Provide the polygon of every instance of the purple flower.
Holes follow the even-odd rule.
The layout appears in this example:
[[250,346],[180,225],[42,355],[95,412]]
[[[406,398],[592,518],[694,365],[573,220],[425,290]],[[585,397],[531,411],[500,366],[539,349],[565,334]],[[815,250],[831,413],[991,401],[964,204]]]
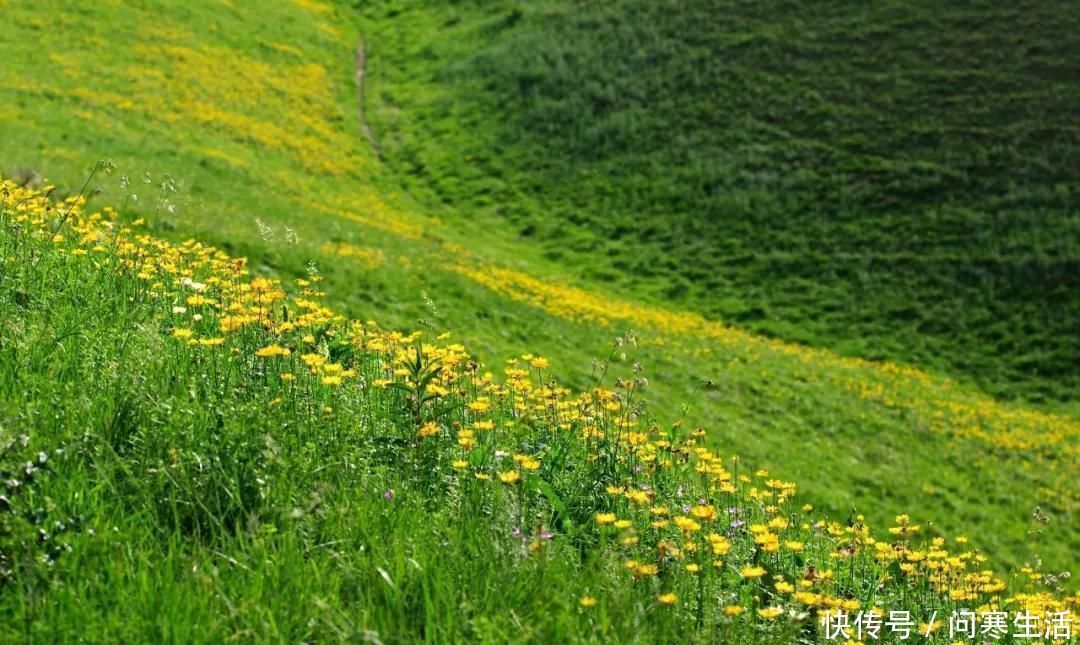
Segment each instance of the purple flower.
[[393,500],[394,496],[394,491],[391,489],[387,489],[383,494],[383,496],[386,501],[390,501]]
[[540,531],[539,537],[543,539],[548,540],[553,539],[554,535],[551,531],[547,530]]
[[731,522],[730,525],[733,528],[738,528],[744,525],[745,523],[744,521],[736,519]]
[[511,532],[511,536],[514,537],[520,537],[521,533],[521,531],[519,527],[514,527],[512,531]]

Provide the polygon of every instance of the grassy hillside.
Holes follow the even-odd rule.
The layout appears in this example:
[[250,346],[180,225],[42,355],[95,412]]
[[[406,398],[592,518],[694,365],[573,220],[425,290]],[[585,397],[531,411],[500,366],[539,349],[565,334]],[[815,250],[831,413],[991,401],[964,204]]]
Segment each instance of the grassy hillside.
[[[944,626],[933,618],[969,606],[1064,612],[1080,601],[1030,567],[1007,583],[988,572],[985,557],[964,537],[930,539],[923,524],[897,516],[890,541],[877,541],[861,515],[830,523],[795,498],[796,486],[701,446],[705,432],[655,414],[640,401],[649,384],[628,364],[598,374],[588,392],[574,393],[552,381],[548,359],[529,354],[507,363],[498,378],[443,335],[391,332],[338,315],[322,301],[323,278],[315,273],[287,284],[249,275],[245,262],[197,242],[171,244],[146,233],[139,218],[85,211],[81,195],[55,204],[41,193],[0,182],[0,393],[0,607],[4,642],[438,641],[789,642],[824,638],[814,616],[831,609],[909,610],[927,634]],[[629,335],[611,353],[635,351]]]
[[[454,211],[425,209],[395,192],[398,179],[376,160],[359,129],[353,82],[357,35],[346,13],[320,6],[280,5],[265,29],[251,30],[246,10],[210,4],[181,8],[162,2],[141,8],[102,4],[73,9],[45,4],[8,5],[0,88],[9,117],[0,122],[0,155],[10,169],[42,169],[69,195],[80,191],[91,160],[111,155],[123,170],[94,184],[92,198],[144,216],[153,231],[179,240],[189,236],[248,257],[257,275],[305,277],[312,262],[326,279],[327,291],[345,310],[395,329],[425,325],[454,330],[474,351],[493,360],[541,349],[560,365],[559,380],[586,388],[594,357],[616,336],[633,326],[646,344],[639,357],[656,383],[648,400],[660,409],[688,407],[715,443],[788,479],[798,478],[820,507],[837,517],[865,507],[877,523],[917,507],[945,531],[984,531],[982,547],[1012,566],[1038,555],[1058,569],[1071,565],[1077,537],[1070,528],[1078,502],[1075,417],[1050,415],[999,403],[939,377],[906,368],[868,365],[746,334],[614,289],[568,286],[554,278],[564,270],[483,221],[444,223]],[[1032,541],[1030,515],[1035,504],[1047,509],[1053,521]],[[44,58],[34,54],[37,35],[47,28],[60,35]],[[163,173],[172,174],[177,192],[161,189]],[[377,69],[376,45],[370,44],[369,75]]]
[[[1080,504],[1079,408],[1004,402],[929,369],[845,357],[726,326],[644,290],[591,278],[569,280],[565,269],[578,261],[549,258],[477,209],[465,218],[456,204],[432,206],[420,186],[372,153],[357,120],[355,49],[363,25],[368,54],[372,122],[389,123],[386,103],[373,97],[387,88],[394,32],[374,32],[351,11],[311,2],[275,3],[259,10],[228,2],[68,3],[2,2],[0,23],[0,166],[7,176],[40,186],[44,176],[55,182],[57,199],[83,192],[93,210],[111,207],[154,239],[182,245],[188,238],[246,259],[249,277],[314,283],[332,309],[359,321],[375,320],[383,329],[425,329],[428,340],[445,329],[499,375],[504,360],[532,353],[552,359],[543,376],[585,393],[595,384],[597,363],[612,362],[612,375],[648,379],[636,397],[664,429],[682,416],[684,429],[704,428],[704,437],[693,437],[723,457],[739,453],[742,474],[766,468],[770,479],[798,482],[814,516],[839,520],[860,515],[884,538],[901,513],[931,538],[965,535],[1003,578],[1039,559],[1053,573],[1074,566],[1080,535],[1073,529]],[[157,302],[145,291],[162,291],[127,273],[115,286],[109,272],[70,253],[49,256],[58,268],[37,270],[22,266],[37,254],[13,242],[26,232],[9,228],[4,249],[4,436],[29,437],[2,466],[6,473],[58,448],[75,456],[43,491],[28,493],[28,534],[46,509],[49,523],[82,514],[97,518],[78,538],[91,546],[86,558],[36,588],[21,582],[0,592],[0,600],[21,618],[13,629],[59,630],[61,610],[84,616],[101,630],[122,628],[131,615],[213,626],[210,638],[253,634],[299,641],[314,611],[318,634],[353,635],[366,626],[386,632],[420,633],[410,620],[416,596],[440,590],[446,632],[498,640],[525,622],[522,607],[554,615],[551,630],[535,637],[561,637],[587,620],[607,635],[682,636],[684,628],[638,623],[652,619],[655,596],[663,588],[623,592],[622,555],[594,571],[568,555],[551,566],[557,597],[528,595],[548,582],[544,569],[516,578],[515,557],[431,510],[428,493],[404,496],[415,448],[404,429],[411,419],[394,406],[367,418],[359,401],[341,408],[340,422],[329,423],[320,415],[326,392],[311,392],[296,409],[270,411],[278,382],[252,354],[273,338],[253,333],[204,349],[237,351],[233,362],[190,363],[174,328],[192,329],[197,339],[214,340],[213,328],[181,325],[171,308],[187,302]],[[373,550],[404,542],[407,533],[427,545],[340,574],[336,540]],[[262,502],[269,435],[290,464]],[[577,593],[613,593],[604,619],[578,613]],[[93,586],[117,581],[130,602],[102,608]],[[613,339],[635,328],[639,342],[624,361],[608,356]],[[95,159],[112,156],[119,169],[86,182]],[[329,514],[325,524],[290,525],[289,513]],[[409,509],[382,517],[386,486]],[[271,551],[259,551],[254,538],[261,530],[282,533]],[[410,600],[389,602],[375,590],[386,580]],[[355,369],[371,384],[380,368],[374,360]],[[408,26],[443,25],[442,8]],[[436,563],[466,553],[436,582]],[[385,468],[360,486],[355,468]],[[574,490],[568,496],[587,504],[608,498]],[[709,588],[726,603],[738,585]],[[105,554],[125,554],[117,569],[104,568]],[[295,597],[270,598],[284,584],[293,585]],[[134,639],[153,627],[131,618]],[[95,541],[114,526],[121,532],[116,542]],[[479,589],[508,589],[504,598],[481,596]],[[469,627],[453,622],[455,611],[466,611]],[[391,159],[387,127],[376,129]],[[76,571],[105,571],[81,583]],[[370,445],[387,443],[397,462]],[[404,443],[384,440],[393,425]],[[125,296],[141,303],[129,316]],[[221,301],[203,317],[223,315]],[[238,470],[230,471],[227,457],[236,453]]]
[[372,62],[369,116],[388,160],[416,196],[433,206],[448,204],[463,220],[480,218],[557,261],[577,278],[612,284],[758,331],[866,358],[883,358],[941,369],[1001,397],[1073,401],[1080,385],[1076,357],[1080,352],[1080,133],[1073,109],[1080,99],[1080,79],[1075,69],[1080,8],[1039,0],[1007,4],[971,0],[957,3],[759,2],[687,0],[585,2],[456,2],[396,2],[365,5]]

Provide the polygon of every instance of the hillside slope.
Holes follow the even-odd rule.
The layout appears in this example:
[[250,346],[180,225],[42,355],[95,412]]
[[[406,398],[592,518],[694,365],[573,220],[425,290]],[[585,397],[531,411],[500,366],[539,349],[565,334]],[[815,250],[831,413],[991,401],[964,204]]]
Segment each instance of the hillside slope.
[[[705,429],[709,446],[786,481],[797,480],[819,510],[836,519],[861,513],[879,527],[908,511],[935,536],[967,534],[1004,574],[1038,558],[1057,571],[1074,565],[1080,538],[1073,529],[1080,496],[1077,455],[1079,430],[1075,406],[1037,407],[1001,402],[961,382],[901,364],[870,362],[763,337],[629,291],[587,280],[567,282],[563,266],[479,216],[466,223],[454,209],[431,208],[402,192],[401,176],[374,157],[357,121],[354,62],[359,29],[349,11],[311,2],[273,4],[255,29],[249,8],[217,2],[70,5],[58,2],[7,2],[0,40],[0,163],[34,183],[33,169],[57,182],[56,196],[77,194],[86,181],[92,159],[112,156],[122,169],[109,177],[96,177],[86,191],[94,208],[109,204],[158,238],[179,242],[191,237],[248,259],[252,275],[270,279],[310,279],[314,269],[332,306],[359,320],[374,319],[388,329],[452,330],[471,352],[491,365],[532,352],[552,359],[552,376],[581,392],[593,385],[597,363],[609,355],[612,339],[636,328],[649,409]],[[369,78],[378,73],[380,47],[369,33]],[[42,56],[38,42],[48,35],[48,53]]]
[[599,1],[593,2],[398,2],[365,6],[372,65],[369,115],[385,154],[411,192],[433,208],[449,209],[463,222],[479,219],[558,262],[577,279],[606,283],[781,338],[835,349],[847,355],[899,361],[942,370],[1000,397],[1070,401],[1080,392],[1080,210],[1080,129],[1073,110],[1080,98],[1080,78],[1075,69],[1080,9],[1042,0],[1018,2],[898,3],[676,0]]
[[[193,240],[172,245],[111,208],[89,213],[81,195],[58,202],[0,179],[0,610],[3,642],[441,641],[500,642],[786,642],[824,638],[816,617],[829,610],[908,610],[922,633],[943,629],[942,617],[965,606],[1031,612],[1038,633],[1057,629],[1053,612],[1075,611],[1080,595],[1068,596],[1038,569],[1027,568],[1008,583],[987,571],[986,558],[964,537],[934,538],[906,515],[895,518],[890,541],[877,540],[862,516],[830,522],[796,499],[796,485],[717,454],[700,443],[706,432],[656,415],[639,401],[648,384],[627,364],[598,376],[588,392],[574,393],[552,381],[547,358],[527,354],[507,364],[498,378],[443,335],[388,331],[340,316],[325,305],[317,272],[288,284],[249,275],[246,262]],[[615,350],[633,351],[634,337],[626,336]]]

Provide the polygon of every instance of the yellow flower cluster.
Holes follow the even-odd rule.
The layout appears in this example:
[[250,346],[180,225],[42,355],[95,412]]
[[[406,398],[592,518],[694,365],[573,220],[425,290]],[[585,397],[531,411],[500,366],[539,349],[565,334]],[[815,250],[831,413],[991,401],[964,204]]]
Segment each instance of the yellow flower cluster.
[[[160,131],[168,137],[173,124],[184,123],[185,136],[175,143],[190,146],[191,128],[210,130],[229,150],[215,150],[209,154],[238,166],[247,165],[251,142],[265,150],[281,153],[309,172],[337,177],[362,169],[364,162],[338,123],[346,117],[334,96],[329,72],[320,65],[305,61],[290,63],[265,61],[226,45],[193,45],[194,35],[157,12],[149,24],[139,28],[125,44],[125,53],[149,65],[101,64],[100,59],[114,48],[87,30],[74,29],[43,62],[42,73],[33,78],[0,76],[0,86],[24,92],[54,94],[76,102],[89,119],[107,123],[119,113],[134,113],[161,123]],[[340,34],[333,34],[330,39],[340,44]]]
[[[1037,458],[1040,467],[1058,474],[1056,489],[1040,491],[1042,502],[1070,511],[1080,507],[1080,422],[1073,418],[1005,404],[942,377],[935,376],[909,366],[840,356],[832,352],[772,339],[706,319],[699,315],[653,307],[535,277],[520,271],[487,265],[480,261],[459,259],[445,267],[513,300],[531,304],[551,314],[572,321],[607,326],[622,322],[659,333],[661,343],[707,340],[753,364],[776,360],[785,361],[805,374],[804,380],[847,391],[887,412],[896,411],[938,433],[984,444],[995,458],[1007,458],[1013,454]],[[706,354],[713,352],[711,345],[694,351]]]
[[367,269],[375,269],[381,266],[384,261],[384,255],[382,251],[378,249],[365,247],[342,242],[337,243],[326,243],[320,248],[324,253],[352,259],[356,261]]

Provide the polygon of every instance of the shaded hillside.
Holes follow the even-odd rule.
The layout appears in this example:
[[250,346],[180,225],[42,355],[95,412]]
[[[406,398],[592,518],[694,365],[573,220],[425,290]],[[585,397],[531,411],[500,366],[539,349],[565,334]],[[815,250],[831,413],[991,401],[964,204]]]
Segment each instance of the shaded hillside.
[[1080,125],[1075,116],[1080,84],[1075,65],[1080,14],[1077,6],[1043,1],[935,3],[771,2],[632,0],[620,2],[449,3],[436,10],[421,2],[397,2],[367,10],[375,63],[372,119],[390,161],[415,195],[500,224],[589,280],[607,281],[760,331],[861,356],[932,366],[976,382],[997,396],[1068,400],[1080,384],[1075,358],[1080,352]]

